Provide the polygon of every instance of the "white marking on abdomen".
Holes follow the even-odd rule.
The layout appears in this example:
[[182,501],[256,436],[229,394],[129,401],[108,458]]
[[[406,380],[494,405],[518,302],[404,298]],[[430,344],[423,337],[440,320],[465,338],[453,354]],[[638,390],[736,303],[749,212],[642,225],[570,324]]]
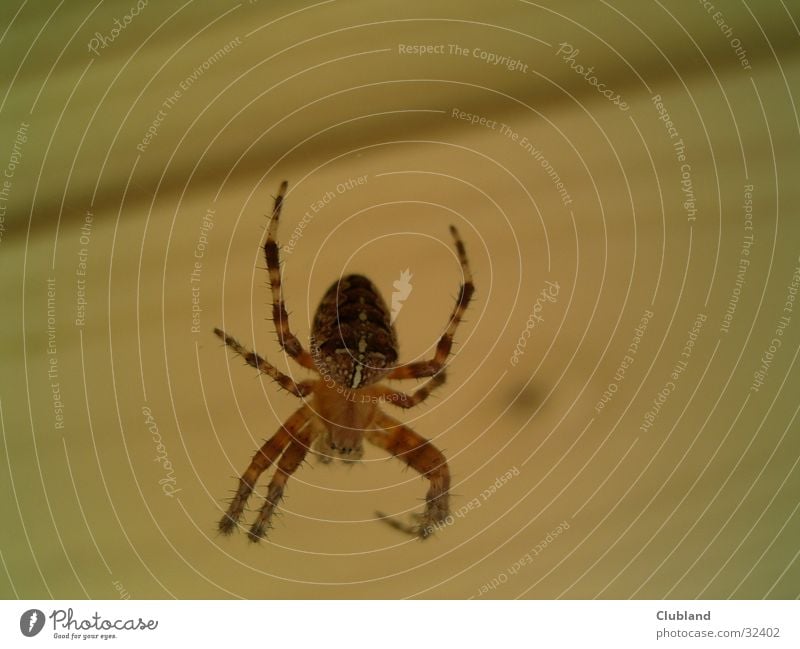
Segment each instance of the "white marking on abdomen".
[[357,388],[361,382],[362,366],[361,364],[357,364],[353,376],[353,380],[350,388]]

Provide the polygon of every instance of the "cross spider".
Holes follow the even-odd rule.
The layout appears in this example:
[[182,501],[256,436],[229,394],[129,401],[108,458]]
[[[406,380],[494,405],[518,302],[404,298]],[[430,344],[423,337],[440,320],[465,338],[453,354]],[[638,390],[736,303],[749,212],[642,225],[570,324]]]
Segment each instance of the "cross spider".
[[[401,408],[410,408],[424,401],[445,379],[445,362],[451,350],[453,336],[474,291],[464,246],[454,226],[450,227],[464,276],[452,316],[431,360],[397,365],[398,343],[386,304],[373,284],[364,276],[352,274],[339,279],[327,290],[316,311],[310,338],[312,353],[307,352],[289,327],[288,316],[281,292],[279,250],[276,240],[279,218],[288,183],[283,181],[275,201],[264,248],[274,302],[272,315],[281,348],[303,367],[318,373],[321,378],[297,382],[218,328],[213,332],[251,365],[305,402],[257,452],[238,482],[238,488],[218,526],[221,533],[230,534],[236,527],[259,476],[275,462],[278,466],[268,486],[266,499],[247,536],[255,543],[264,538],[272,516],[281,499],[287,481],[303,461],[311,447],[327,463],[336,455],[346,461],[357,461],[363,453],[362,438],[397,457],[429,480],[425,511],[411,524],[400,523],[377,511],[378,516],[397,529],[426,539],[449,514],[449,471],[445,457],[433,444],[380,409],[379,401],[386,401]],[[409,395],[379,383],[382,379],[407,379],[432,377],[428,383]]]

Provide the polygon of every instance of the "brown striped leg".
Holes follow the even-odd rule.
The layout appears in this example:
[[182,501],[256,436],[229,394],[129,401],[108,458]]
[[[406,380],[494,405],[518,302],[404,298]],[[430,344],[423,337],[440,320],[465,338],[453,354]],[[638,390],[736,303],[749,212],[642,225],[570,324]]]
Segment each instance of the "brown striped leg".
[[269,484],[266,498],[257,518],[248,533],[249,540],[255,543],[264,538],[272,517],[283,496],[285,486],[289,478],[296,470],[304,460],[309,450],[309,444],[311,440],[311,431],[307,429],[295,438],[280,458],[276,471]]
[[437,525],[445,521],[449,514],[449,496],[450,476],[445,457],[433,444],[406,426],[382,412],[377,421],[382,430],[366,432],[366,437],[370,442],[392,454],[425,477],[431,482],[426,497],[426,506],[424,514],[415,516],[419,521],[414,524],[404,524],[389,518],[386,514],[376,511],[376,515],[396,529],[423,539],[427,538],[434,532]]
[[218,528],[223,534],[230,534],[236,527],[246,504],[260,475],[273,464],[290,443],[306,425],[310,417],[310,408],[303,406],[290,416],[277,432],[257,451],[246,471],[239,480],[239,486],[225,514],[219,523]]
[[283,200],[288,187],[288,181],[283,181],[276,196],[272,215],[268,228],[268,233],[264,248],[273,299],[273,321],[275,325],[281,347],[300,365],[309,369],[316,369],[310,353],[304,349],[298,338],[290,331],[288,315],[282,295],[279,250],[277,242],[277,232]]
[[410,395],[405,393],[380,384],[370,388],[370,394],[391,404],[404,409],[412,408],[425,400],[434,390],[445,382],[446,374],[444,370],[437,374],[425,385],[415,391]]
[[216,327],[213,332],[238,354],[243,357],[248,364],[274,379],[280,386],[299,398],[305,397],[313,391],[314,381],[304,381],[297,383],[290,377],[284,374],[257,354],[248,350],[235,339]]
[[452,347],[453,337],[474,292],[474,285],[464,245],[455,227],[450,225],[450,231],[453,236],[463,275],[463,282],[460,286],[459,293],[454,309],[447,328],[439,341],[433,360],[413,362],[402,366],[398,366],[386,376],[390,379],[400,379],[421,378],[435,375],[443,367]]

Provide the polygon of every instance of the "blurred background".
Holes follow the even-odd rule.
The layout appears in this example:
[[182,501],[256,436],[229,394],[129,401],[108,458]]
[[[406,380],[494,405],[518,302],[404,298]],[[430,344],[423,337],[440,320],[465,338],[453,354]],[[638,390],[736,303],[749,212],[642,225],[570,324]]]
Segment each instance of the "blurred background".
[[[0,530],[0,593],[6,598],[796,598],[800,592],[798,369],[800,258],[797,89],[800,85],[797,3],[681,2],[339,2],[161,3],[127,0],[96,3],[2,3],[0,119],[0,281],[4,300],[0,384],[0,496],[5,523]],[[478,292],[457,337],[446,385],[416,410],[394,414],[446,452],[453,477],[453,519],[423,543],[373,520],[376,508],[403,519],[422,508],[426,481],[374,447],[357,467],[309,461],[296,472],[268,542],[254,547],[243,534],[218,537],[215,524],[250,457],[299,404],[220,345],[211,330],[219,325],[298,379],[309,376],[278,350],[261,247],[272,198],[283,178],[290,182],[280,230],[285,295],[293,329],[304,342],[319,298],[335,278],[350,271],[369,275],[389,303],[404,270],[411,284],[395,320],[404,361],[429,357],[447,322],[461,277],[447,226],[458,225],[473,267]]]

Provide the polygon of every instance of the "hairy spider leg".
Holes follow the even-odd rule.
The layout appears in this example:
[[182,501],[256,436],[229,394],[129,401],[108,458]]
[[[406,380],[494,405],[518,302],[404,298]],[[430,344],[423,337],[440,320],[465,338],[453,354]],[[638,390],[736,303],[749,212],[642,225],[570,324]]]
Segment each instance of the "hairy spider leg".
[[259,542],[265,535],[275,510],[282,499],[285,487],[288,480],[304,460],[308,452],[312,434],[311,427],[307,427],[299,432],[278,461],[277,468],[269,484],[266,498],[257,518],[248,533],[249,540],[255,543]]
[[445,457],[433,444],[408,427],[388,415],[381,413],[377,420],[378,430],[366,432],[367,440],[398,458],[429,480],[430,484],[426,497],[426,505],[424,513],[417,517],[420,522],[410,525],[403,524],[390,518],[382,512],[376,512],[377,516],[395,528],[412,535],[418,536],[423,539],[428,538],[434,531],[436,525],[444,521],[449,514],[449,497],[450,475]]
[[304,405],[292,414],[272,437],[257,451],[248,467],[239,480],[239,486],[225,514],[218,525],[220,531],[224,534],[231,534],[236,527],[249,497],[252,493],[256,483],[261,474],[272,465],[285,450],[292,440],[296,440],[308,422],[311,416],[311,409]]
[[400,379],[421,378],[435,375],[442,369],[451,350],[455,332],[462,319],[474,292],[474,287],[471,270],[469,266],[465,247],[456,228],[451,225],[450,231],[454,239],[456,250],[462,270],[463,282],[460,286],[459,293],[447,328],[438,343],[433,360],[419,361],[396,367],[386,376],[390,379]]
[[391,404],[404,409],[412,408],[426,400],[435,389],[445,383],[447,373],[443,370],[437,374],[427,383],[410,394],[399,391],[382,384],[376,385],[370,388],[370,394]]
[[262,373],[270,377],[283,388],[295,396],[299,398],[305,397],[313,391],[314,381],[308,381],[296,382],[290,377],[281,372],[271,364],[256,353],[250,351],[242,345],[234,338],[218,328],[214,328],[214,333],[220,338],[239,355],[243,357],[247,364],[257,369]]
[[304,349],[301,342],[290,330],[288,314],[282,295],[279,249],[276,240],[280,214],[285,194],[288,188],[288,182],[284,180],[281,184],[275,200],[272,215],[268,227],[268,233],[264,248],[265,255],[269,276],[273,302],[272,309],[273,320],[281,347],[297,362],[302,366],[309,369],[315,369],[314,361],[310,353]]

